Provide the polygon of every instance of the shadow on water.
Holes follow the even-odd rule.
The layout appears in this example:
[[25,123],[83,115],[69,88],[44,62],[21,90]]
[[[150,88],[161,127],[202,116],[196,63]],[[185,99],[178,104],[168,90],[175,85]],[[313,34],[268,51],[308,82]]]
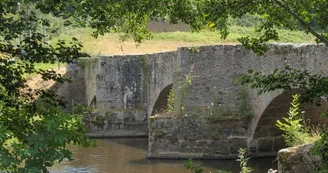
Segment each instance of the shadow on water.
[[132,147],[138,149],[144,150],[147,151],[148,149],[148,138],[146,137],[144,138],[114,138],[96,139],[97,141],[101,141],[105,143],[107,142],[110,143],[116,143],[120,145],[123,145],[128,147]]
[[[204,167],[209,168],[225,170],[229,170],[239,172],[239,163],[236,159],[234,160],[199,160],[193,161],[200,165]],[[249,162],[249,166],[256,170],[253,172],[266,172],[271,168],[276,169],[277,165],[277,163],[276,158],[272,157],[274,158],[265,158],[251,159]],[[148,149],[148,142],[147,138],[123,138],[121,139],[109,140],[113,142],[131,147],[133,147],[144,150],[146,153]],[[149,164],[153,165],[160,164],[169,164],[167,165],[179,163],[183,165],[186,161],[186,160],[164,159],[153,159],[149,160],[144,158],[137,160],[132,160],[128,163],[135,164]]]
[[[72,172],[81,173],[97,173],[95,172],[104,173],[108,172],[111,173],[169,173],[167,172],[176,173],[190,173],[190,171],[185,169],[184,166],[185,160],[157,160],[159,159],[149,160],[145,159],[147,154],[148,142],[148,138],[121,138],[117,139],[99,139],[97,148],[85,148],[73,146],[71,148],[74,155],[74,160],[69,162],[65,162],[55,165],[50,171],[53,173],[68,173]],[[232,160],[196,160],[195,163],[202,166],[206,172],[211,171],[213,173],[217,172],[217,169],[225,170],[229,170],[233,172],[239,172],[239,162]],[[256,173],[266,173],[269,168],[276,168],[276,162],[272,163],[275,158],[264,158],[266,159],[250,160],[249,162],[250,166],[254,168]]]

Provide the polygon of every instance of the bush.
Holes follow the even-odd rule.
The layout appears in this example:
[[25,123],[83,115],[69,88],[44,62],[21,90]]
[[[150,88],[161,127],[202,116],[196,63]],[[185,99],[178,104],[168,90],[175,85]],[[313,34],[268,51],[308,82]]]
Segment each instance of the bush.
[[285,132],[284,133],[283,136],[285,141],[288,146],[295,146],[309,143],[314,142],[314,141],[319,139],[319,132],[318,128],[307,125],[304,118],[304,112],[299,111],[300,104],[299,100],[300,96],[299,94],[296,94],[292,96],[293,98],[290,109],[289,108],[288,117],[283,118],[284,122],[277,120],[276,126],[281,130]]
[[[77,115],[66,113],[56,107],[46,103],[39,103],[39,106],[37,110],[29,103],[20,102],[18,107],[9,105],[6,101],[0,99],[0,171],[9,172],[48,172],[47,167],[52,166],[56,161],[60,162],[65,159],[70,160],[72,159],[72,154],[66,147],[71,144],[88,147],[91,143],[88,138],[84,135],[85,128]],[[4,91],[0,84],[0,97],[11,99],[11,97]]]

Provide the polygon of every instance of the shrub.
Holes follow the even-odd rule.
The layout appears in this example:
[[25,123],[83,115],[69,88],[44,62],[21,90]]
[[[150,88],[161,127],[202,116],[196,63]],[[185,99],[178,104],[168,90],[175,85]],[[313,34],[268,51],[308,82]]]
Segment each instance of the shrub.
[[238,151],[238,158],[240,159],[236,160],[240,162],[240,166],[241,170],[240,173],[250,173],[254,170],[252,168],[248,167],[248,160],[250,159],[245,157],[246,151],[246,149],[242,148],[241,147]]
[[313,142],[319,139],[319,134],[318,136],[319,131],[318,128],[307,125],[304,119],[304,112],[301,112],[299,108],[300,104],[299,100],[300,96],[299,94],[296,94],[292,96],[293,98],[290,109],[289,108],[288,117],[283,118],[284,122],[277,120],[276,126],[281,130],[285,132],[284,133],[283,136],[285,141],[288,146],[293,146],[300,145]]

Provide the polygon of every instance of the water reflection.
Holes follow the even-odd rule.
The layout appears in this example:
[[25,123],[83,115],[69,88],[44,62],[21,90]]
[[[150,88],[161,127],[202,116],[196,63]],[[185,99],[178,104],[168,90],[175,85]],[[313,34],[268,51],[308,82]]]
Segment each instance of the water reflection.
[[[191,173],[183,167],[185,160],[149,160],[145,159],[147,152],[148,140],[145,138],[124,138],[119,139],[99,139],[97,148],[88,148],[76,147],[72,148],[74,155],[74,160],[55,165],[51,170],[52,173],[69,173],[73,172],[80,173],[158,173]],[[209,160],[201,161],[199,160],[195,163],[202,165],[206,171],[205,172],[211,171],[214,173],[218,168],[224,170],[229,170],[233,172],[239,172],[239,162],[232,160]],[[269,159],[250,160],[250,166],[253,167],[259,173],[266,173],[269,168],[276,168],[276,162],[273,162],[274,158],[267,158]]]

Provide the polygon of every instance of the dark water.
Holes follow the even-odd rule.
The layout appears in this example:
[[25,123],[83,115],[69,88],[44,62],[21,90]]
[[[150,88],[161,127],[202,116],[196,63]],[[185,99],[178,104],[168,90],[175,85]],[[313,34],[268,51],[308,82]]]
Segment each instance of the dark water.
[[[148,138],[125,138],[123,139],[102,139],[98,140],[98,146],[95,148],[88,148],[76,147],[72,148],[74,155],[74,160],[69,162],[65,162],[55,165],[51,170],[52,173],[124,173],[192,173],[184,168],[185,160],[149,160],[145,159],[147,152]],[[203,161],[197,160],[196,163],[203,166],[205,173],[211,172],[216,173],[218,169],[227,170],[238,173],[239,171],[239,162],[232,160],[207,160]],[[266,173],[269,168],[276,168],[277,163],[274,158],[267,158],[265,159],[250,160],[249,165],[256,170],[253,172],[260,173]]]

